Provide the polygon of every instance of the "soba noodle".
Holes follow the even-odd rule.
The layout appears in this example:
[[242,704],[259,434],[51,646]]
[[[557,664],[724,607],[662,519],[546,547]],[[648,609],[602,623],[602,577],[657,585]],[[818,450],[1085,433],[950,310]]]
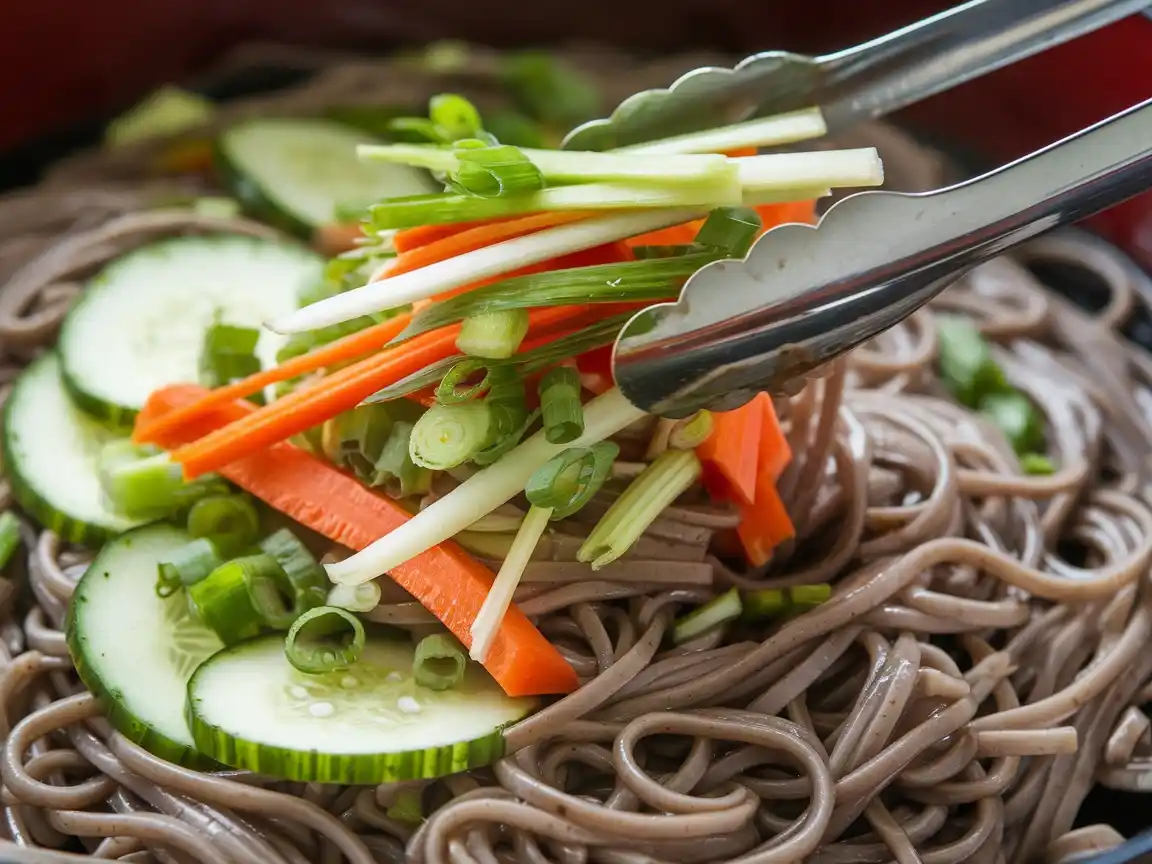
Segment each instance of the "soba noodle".
[[[795,457],[779,485],[798,535],[762,572],[734,573],[713,554],[714,532],[735,525],[734,514],[688,497],[666,512],[625,560],[594,575],[574,564],[578,533],[607,505],[592,506],[543,545],[516,598],[574,666],[583,686],[508,730],[509,755],[493,767],[435,781],[348,788],[285,782],[238,772],[200,773],[163,762],[109,730],[94,698],[77,685],[61,630],[70,594],[87,558],[25,525],[31,609],[17,611],[17,573],[0,583],[0,723],[7,734],[0,762],[4,832],[21,847],[87,848],[89,858],[170,864],[326,864],[412,861],[416,864],[604,864],[820,862],[1058,862],[1120,841],[1107,825],[1071,830],[1081,803],[1095,784],[1136,791],[1152,786],[1150,721],[1140,706],[1152,696],[1152,509],[1152,360],[1120,336],[1140,277],[1095,244],[1071,237],[1038,242],[1025,255],[1073,262],[1097,273],[1112,289],[1109,306],[1094,318],[1042,287],[1020,262],[999,259],[970,275],[928,310],[870,344],[780,405]],[[75,273],[157,233],[226,227],[260,234],[261,226],[155,212],[123,216],[73,235],[18,274],[0,298],[0,341],[11,359],[48,346]],[[1012,383],[1031,396],[1046,416],[1054,475],[1026,476],[1001,432],[949,399],[935,374],[935,310],[975,315]],[[767,629],[716,631],[673,649],[664,641],[677,610],[736,587],[785,587],[819,582],[836,586],[830,602]],[[387,590],[372,619],[418,628],[432,619],[400,591]],[[398,794],[419,789],[428,818],[417,828],[387,815]],[[641,458],[651,428],[634,428],[622,437],[623,459]],[[0,381],[10,381],[20,364],[9,359]]]

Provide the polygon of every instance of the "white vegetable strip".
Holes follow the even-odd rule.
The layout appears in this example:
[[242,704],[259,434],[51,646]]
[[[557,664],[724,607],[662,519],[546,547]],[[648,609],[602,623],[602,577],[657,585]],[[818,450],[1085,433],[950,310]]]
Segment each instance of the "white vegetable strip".
[[470,650],[470,659],[482,663],[487,657],[490,648],[513,598],[514,593],[541,537],[546,530],[553,508],[532,507],[529,511],[516,536],[508,555],[504,559],[494,582],[472,624],[470,632],[472,643]]
[[410,520],[368,547],[345,560],[327,565],[329,579],[338,584],[361,584],[382,575],[398,565],[452,537],[522,492],[533,473],[552,458],[570,447],[587,447],[606,439],[647,415],[627,400],[616,387],[588,402],[584,409],[585,431],[581,438],[567,444],[550,444],[541,430],[492,465],[474,475],[448,494],[417,514]]
[[827,127],[819,108],[809,108],[733,125],[614,149],[611,153],[657,155],[715,153],[729,152],[749,147],[769,147],[822,137],[827,133]]
[[294,333],[316,329],[431,297],[442,292],[556,257],[689,221],[704,215],[707,208],[677,208],[645,213],[629,212],[574,222],[495,244],[325,299],[267,324],[270,329],[282,333]]
[[330,590],[327,600],[327,605],[361,613],[370,611],[380,604],[382,593],[379,583],[374,580],[356,585],[336,585]]
[[740,184],[746,192],[764,190],[792,190],[798,188],[876,186],[882,184],[884,177],[883,166],[876,148],[764,155],[730,160],[738,166]]

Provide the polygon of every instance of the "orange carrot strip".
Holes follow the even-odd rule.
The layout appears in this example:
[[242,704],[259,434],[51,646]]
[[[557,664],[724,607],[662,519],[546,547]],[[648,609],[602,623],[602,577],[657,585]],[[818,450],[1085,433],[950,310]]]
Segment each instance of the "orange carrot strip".
[[178,426],[188,422],[199,414],[215,405],[252,395],[271,385],[296,378],[336,364],[345,362],[382,347],[402,332],[411,320],[411,315],[401,314],[285,362],[275,367],[207,392],[202,399],[190,403],[148,422],[141,416],[137,416],[133,438],[140,443],[152,443]]
[[[815,200],[800,201],[759,205],[752,208],[760,215],[762,222],[761,234],[770,229],[779,225],[794,222],[813,224],[815,220]],[[644,234],[625,241],[629,247],[653,245],[684,245],[693,243],[699,229],[703,224],[703,220],[695,220]]]
[[[234,424],[216,431],[175,451],[172,457],[183,465],[186,476],[193,477],[216,470],[231,461],[302,432],[354,407],[371,394],[453,354],[459,324],[420,335],[341,369],[262,408]],[[530,323],[544,329],[569,320],[576,323],[595,310],[569,306],[543,308],[530,312]]]
[[[220,472],[234,484],[303,525],[340,544],[359,550],[404,524],[411,516],[394,502],[367,489],[353,477],[291,444],[281,443],[228,464]],[[471,642],[470,628],[494,579],[493,573],[450,540],[392,569],[388,575],[448,627],[467,647]],[[510,697],[572,692],[579,685],[573,669],[514,604],[505,616],[484,666]],[[250,416],[256,409],[249,402],[233,401],[219,404],[197,418],[194,424],[178,427],[159,443],[170,447],[183,443],[191,435],[204,434]],[[179,385],[155,392],[141,412],[152,420],[204,398],[206,391],[193,385]]]
[[762,424],[760,434],[760,449],[758,474],[767,475],[775,484],[792,457],[792,450],[779,420],[771,397],[766,393],[760,393],[753,401],[760,406],[762,413]]
[[778,493],[775,482],[766,472],[757,476],[755,502],[741,507],[741,520],[737,527],[737,533],[749,562],[752,566],[759,567],[767,563],[776,547],[795,536],[795,530],[789,515]]
[[356,240],[364,236],[361,223],[357,222],[343,223],[337,222],[321,225],[315,230],[312,237],[312,243],[319,251],[328,256],[334,256],[352,249],[356,247]]
[[764,417],[762,407],[754,400],[741,407],[727,412],[713,412],[713,434],[695,449],[704,469],[703,478],[706,486],[714,497],[734,500],[743,505],[753,504],[757,491],[756,484],[760,451],[760,436]]
[[509,222],[522,217],[515,217],[502,217],[493,219],[420,226],[397,231],[392,238],[392,246],[399,255],[417,248],[483,226]]
[[613,347],[609,345],[584,353],[576,358],[577,369],[579,371],[582,387],[595,395],[600,395],[614,386],[611,364]]

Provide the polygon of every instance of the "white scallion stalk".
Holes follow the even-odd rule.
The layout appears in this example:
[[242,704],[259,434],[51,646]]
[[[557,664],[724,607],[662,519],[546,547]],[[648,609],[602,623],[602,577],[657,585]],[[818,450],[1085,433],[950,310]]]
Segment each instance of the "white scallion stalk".
[[737,166],[740,185],[747,192],[775,190],[794,190],[799,188],[879,186],[884,180],[883,166],[876,148],[855,149],[766,155],[732,159]]
[[798,201],[808,201],[823,198],[832,194],[832,190],[826,186],[817,188],[797,189],[789,189],[781,191],[758,191],[746,190],[743,194],[743,205],[749,207],[767,204],[784,203]]
[[336,585],[329,592],[327,599],[327,605],[359,613],[369,612],[380,603],[382,592],[380,585],[374,580],[355,585]]
[[827,133],[827,127],[819,108],[809,108],[719,128],[618,148],[609,152],[620,154],[666,155],[679,154],[720,153],[752,147],[766,147],[782,145],[821,137]]
[[269,328],[280,333],[293,333],[312,330],[426,299],[442,292],[553,258],[689,221],[704,215],[709,207],[660,209],[650,213],[621,213],[570,223],[485,247],[322,300],[267,324]]
[[532,507],[525,518],[471,627],[470,633],[472,640],[470,651],[471,660],[484,662],[511,602],[515,591],[538,543],[546,530],[553,508]]
[[329,579],[338,584],[359,584],[377,578],[398,565],[451,538],[520,493],[537,470],[555,456],[571,447],[588,447],[607,438],[647,415],[630,403],[616,387],[588,402],[584,409],[585,432],[578,440],[565,444],[550,444],[541,430],[492,465],[473,476],[390,533],[346,560],[327,565]]

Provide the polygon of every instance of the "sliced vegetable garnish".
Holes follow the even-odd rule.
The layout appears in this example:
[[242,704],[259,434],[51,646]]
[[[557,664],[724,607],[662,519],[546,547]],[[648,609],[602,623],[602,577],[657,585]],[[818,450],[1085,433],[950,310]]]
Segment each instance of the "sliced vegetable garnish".
[[558,366],[547,371],[541,379],[539,387],[540,401],[546,439],[552,444],[567,444],[580,437],[584,430],[583,408],[580,397],[581,387],[578,371],[570,367]]
[[593,569],[598,569],[616,560],[632,546],[648,526],[671,504],[701,477],[701,463],[692,450],[669,450],[660,456],[637,477],[611,506],[593,529],[577,553],[578,560],[590,563]]
[[674,644],[681,644],[701,636],[712,630],[740,617],[743,609],[739,592],[733,587],[675,621],[673,628],[672,637]]
[[447,172],[449,187],[483,199],[533,193],[544,188],[544,179],[539,169],[518,148],[505,145],[490,145],[478,140],[456,141],[452,167]]
[[225,765],[297,781],[363,785],[457,774],[495,761],[505,754],[503,728],[529,714],[536,706],[536,699],[506,697],[479,665],[468,664],[463,681],[453,688],[437,691],[417,685],[411,674],[414,652],[410,642],[377,638],[368,640],[358,661],[342,670],[320,674],[299,673],[287,660],[282,637],[269,636],[241,644],[217,653],[189,682],[189,724],[198,749]]
[[1020,459],[1021,467],[1025,474],[1037,476],[1046,476],[1054,474],[1056,469],[1054,464],[1050,458],[1046,455],[1041,453],[1025,453]]
[[188,513],[187,527],[192,537],[208,539],[222,555],[237,555],[256,544],[260,531],[260,519],[255,507],[249,499],[242,495],[225,495],[202,498],[194,503]]
[[328,582],[323,569],[302,541],[289,528],[281,528],[262,540],[259,547],[262,551],[276,560],[286,576],[290,587],[294,614],[299,615],[304,610],[324,605],[327,596]]
[[1008,392],[988,393],[980,400],[979,407],[980,413],[989,418],[1002,430],[1015,451],[1020,454],[1038,451],[1044,447],[1044,432],[1040,414],[1030,399],[1018,390],[1009,390]]
[[832,595],[832,586],[827,583],[808,584],[781,589],[760,589],[747,592],[743,599],[743,617],[749,620],[763,620],[775,618],[794,612],[801,612],[815,607],[829,600]]
[[788,144],[820,137],[827,134],[827,127],[819,108],[808,108],[792,112],[749,121],[729,126],[616,148],[614,153],[652,155],[698,153],[725,153],[746,148],[768,147]]
[[15,514],[10,511],[0,512],[0,573],[8,566],[21,543],[21,538],[19,521]]
[[210,628],[225,645],[235,644],[258,635],[268,629],[287,629],[294,620],[282,594],[287,587],[287,578],[275,560],[270,555],[258,554],[233,559],[216,568],[210,575],[186,587],[189,604],[199,619]]
[[195,584],[206,578],[215,570],[224,564],[224,560],[215,545],[208,539],[200,537],[174,549],[159,560],[157,567],[156,593],[164,599],[182,589]]
[[429,118],[449,141],[474,137],[483,131],[483,124],[479,112],[469,100],[457,94],[443,93],[432,97],[429,101]]
[[976,408],[986,394],[1001,392],[1008,386],[1002,370],[992,357],[990,347],[975,324],[967,318],[948,315],[935,318],[938,344],[939,369],[944,384],[960,402],[969,407]]
[[[289,444],[281,443],[227,464],[221,473],[237,486],[305,526],[351,549],[364,549],[380,538],[394,536],[406,525],[436,508],[436,503],[416,517],[328,463]],[[493,574],[454,543],[437,541],[389,568],[388,575],[445,624],[466,646],[471,643],[469,629],[492,583]],[[520,696],[571,692],[578,684],[573,668],[515,607],[504,618],[485,666],[509,695]],[[151,422],[168,411],[202,398],[206,391],[200,387],[185,385],[166,388],[152,395],[141,414],[142,422]],[[181,427],[181,434],[193,436],[224,426],[257,410],[250,403],[235,401],[217,406],[197,419],[195,427]],[[621,396],[619,410],[629,412],[601,434],[604,438],[641,416]],[[457,528],[451,526],[444,540],[476,521],[478,515]],[[160,444],[175,445],[182,439],[174,436]],[[522,489],[527,477],[507,496],[510,498]],[[368,582],[374,577],[347,581]]]
[[601,487],[610,474],[613,463],[619,452],[619,446],[609,441],[602,441],[589,447],[571,447],[551,459],[531,476],[525,488],[526,497],[534,507],[551,510],[551,520],[559,520],[572,516],[586,505]]
[[171,135],[203,125],[211,119],[215,111],[213,103],[202,95],[169,85],[159,89],[108,125],[104,139],[111,147],[118,147],[150,138]]
[[172,461],[169,455],[153,447],[141,447],[126,440],[108,442],[102,449],[98,463],[98,474],[101,487],[116,511],[132,518],[151,520],[165,517],[189,506],[204,496],[228,492],[227,485],[219,478],[208,474],[188,483],[183,479],[181,467]]
[[456,341],[457,348],[463,353],[483,358],[504,359],[512,356],[519,348],[529,329],[529,316],[525,307],[501,310],[476,312],[462,319],[461,329]]
[[345,669],[357,661],[363,652],[366,637],[363,625],[356,616],[342,608],[327,606],[321,606],[306,611],[294,623],[286,636],[284,648],[287,660],[297,671],[312,674],[320,674]]
[[260,332],[257,328],[240,327],[224,323],[215,323],[206,330],[200,361],[200,383],[207,387],[216,387],[253,374],[260,370],[261,365],[256,353]]
[[463,464],[492,443],[493,422],[491,412],[483,402],[474,400],[448,405],[435,405],[425,413],[415,425],[410,442],[410,455],[415,464],[434,470],[444,470]]
[[456,686],[463,680],[468,662],[460,643],[447,634],[431,634],[420,640],[415,649],[412,670],[413,677],[417,685],[434,690],[446,690]]
[[705,483],[712,494],[722,500],[734,500],[747,506],[755,500],[764,413],[760,404],[754,400],[732,411],[714,413],[712,434],[695,449],[703,467]]
[[379,604],[382,594],[381,587],[377,581],[372,581],[355,586],[341,585],[333,586],[328,593],[327,600],[325,605],[338,607],[353,612],[369,612]]

